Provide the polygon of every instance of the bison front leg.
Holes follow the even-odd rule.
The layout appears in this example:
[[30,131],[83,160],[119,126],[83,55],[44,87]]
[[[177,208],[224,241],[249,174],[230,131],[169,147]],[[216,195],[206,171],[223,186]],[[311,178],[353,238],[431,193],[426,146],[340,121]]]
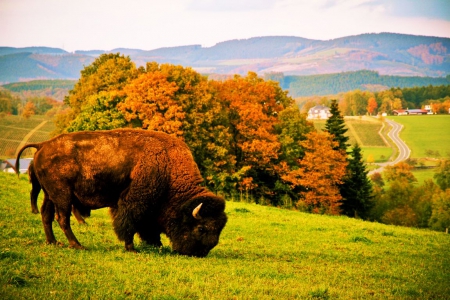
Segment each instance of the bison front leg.
[[58,222],[60,226],[67,238],[69,242],[69,246],[70,248],[81,249],[85,249],[79,242],[75,236],[72,230],[70,225],[71,205],[69,205],[62,207],[58,207],[57,211],[58,215]]
[[142,228],[138,230],[139,237],[140,237],[142,241],[151,246],[157,247],[161,247],[162,245],[160,236],[160,232],[156,231],[155,232],[156,225],[152,226],[148,225],[152,227],[144,228]]
[[46,242],[49,244],[56,244],[56,239],[54,235],[52,227],[52,223],[54,219],[55,213],[55,208],[53,202],[49,200],[48,196],[49,195],[45,194],[42,206],[41,207],[41,215],[44,228],[44,230],[46,237]]

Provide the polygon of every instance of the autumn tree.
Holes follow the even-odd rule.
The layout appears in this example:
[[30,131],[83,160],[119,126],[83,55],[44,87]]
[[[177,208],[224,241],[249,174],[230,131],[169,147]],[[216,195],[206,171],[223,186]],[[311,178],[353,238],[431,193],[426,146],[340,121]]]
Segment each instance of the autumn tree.
[[137,78],[131,81],[123,90],[125,97],[124,101],[118,104],[118,110],[122,112],[126,120],[134,125],[133,127],[138,127],[150,130],[161,131],[178,136],[182,136],[181,125],[181,121],[184,117],[184,113],[181,106],[174,100],[174,94],[178,88],[175,83],[168,81],[165,75],[160,72],[156,71],[154,72],[147,72],[142,74]]
[[[101,95],[95,96],[101,92],[117,92],[122,90],[130,81],[138,76],[139,72],[130,58],[119,54],[114,54],[102,54],[90,65],[85,67],[81,72],[81,77],[69,93],[69,95],[65,97],[64,102],[70,109],[62,114],[57,115],[56,122],[58,124],[57,133],[66,132],[68,128],[76,128],[77,126],[71,124],[71,122],[79,123],[91,121],[87,112],[91,103],[93,102],[92,97],[99,97],[104,99],[105,93]],[[116,109],[114,106],[104,106],[105,110]],[[117,99],[115,94],[114,99],[111,103],[117,103]],[[85,114],[80,115],[83,109]],[[74,120],[79,116],[80,120]],[[98,118],[94,118],[93,123]]]
[[369,92],[357,90],[353,91],[352,91],[345,93],[343,101],[346,105],[347,108],[346,115],[354,115],[352,116],[364,115],[367,109],[368,103],[368,99],[373,98],[375,98],[373,94]]
[[225,105],[230,137],[229,144],[230,150],[236,162],[234,172],[238,172],[244,168],[248,170],[243,178],[252,178],[254,188],[254,195],[258,198],[273,198],[274,194],[272,189],[278,178],[274,168],[278,162],[281,146],[277,136],[275,126],[279,123],[278,114],[284,109],[292,104],[293,100],[274,82],[266,82],[250,71],[246,77],[236,76],[232,79],[221,82],[216,82],[218,100]]
[[377,111],[378,105],[375,98],[374,97],[370,97],[368,100],[367,109],[368,114],[371,115]]
[[419,222],[418,216],[414,210],[415,195],[416,195],[414,183],[417,181],[411,172],[411,167],[406,163],[402,162],[392,166],[386,167],[383,176],[387,183],[383,193],[374,198],[374,208],[372,211],[372,216],[377,221],[387,224],[406,226],[418,226]]
[[446,189],[450,189],[450,160],[442,160],[444,161],[440,161],[438,168],[439,168],[437,172],[434,174],[434,178],[441,189],[445,191]]
[[368,177],[368,172],[364,163],[361,151],[362,151],[358,144],[355,144],[352,148],[351,154],[348,163],[346,174],[344,181],[346,183],[339,189],[343,198],[341,207],[343,215],[344,214],[351,217],[359,217],[366,219],[372,207],[372,184]]
[[429,220],[429,227],[434,230],[442,231],[449,230],[450,226],[450,189],[436,193],[433,198],[432,209],[432,214]]
[[292,188],[300,188],[299,194],[300,198],[297,203],[298,207],[314,213],[330,214],[335,215],[340,214],[340,202],[342,199],[338,186],[342,183],[342,179],[345,175],[347,163],[345,156],[342,151],[336,150],[338,144],[328,132],[319,133],[314,131],[306,134],[306,140],[300,142],[305,152],[303,159],[299,160],[299,167],[284,175],[282,179],[290,184]]
[[33,115],[35,115],[35,112],[36,108],[34,104],[35,103],[28,101],[30,102],[27,102],[23,109],[22,116],[23,117],[26,119],[28,119]]
[[279,122],[276,126],[276,130],[281,147],[281,153],[280,158],[290,166],[297,166],[297,161],[303,158],[304,150],[300,143],[301,141],[306,140],[306,134],[315,130],[314,128],[314,124],[306,119],[306,115],[301,114],[297,106],[291,106],[280,112],[278,115]]
[[[125,127],[128,124],[122,112],[117,109],[117,105],[123,101],[123,93],[115,91],[101,91],[101,92],[88,96],[81,108],[81,110],[74,120],[70,120],[70,114],[73,111],[64,111],[59,114],[58,120],[62,121],[61,127],[68,123],[71,124],[66,129],[67,132],[104,130],[108,130]],[[64,117],[68,118],[69,120],[63,120]]]

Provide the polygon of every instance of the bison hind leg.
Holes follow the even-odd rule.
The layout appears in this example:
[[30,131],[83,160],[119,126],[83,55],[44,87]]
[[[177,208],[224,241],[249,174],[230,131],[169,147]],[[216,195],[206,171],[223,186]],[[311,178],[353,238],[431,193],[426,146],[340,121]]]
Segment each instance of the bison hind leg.
[[52,223],[54,219],[55,213],[55,207],[52,201],[49,199],[47,194],[45,194],[43,202],[41,208],[41,215],[44,228],[44,231],[46,236],[46,240],[47,244],[56,244],[56,239],[53,232]]
[[71,228],[70,222],[71,210],[72,206],[69,202],[65,202],[70,204],[66,205],[58,206],[56,210],[58,216],[57,220],[60,226],[69,242],[69,246],[70,248],[81,249],[85,249],[79,242],[75,236]]
[[110,207],[110,213],[113,220],[113,227],[116,234],[119,240],[125,242],[125,247],[126,251],[136,252],[133,241],[134,235],[137,231],[133,219],[127,211],[125,207],[121,206],[116,207]]

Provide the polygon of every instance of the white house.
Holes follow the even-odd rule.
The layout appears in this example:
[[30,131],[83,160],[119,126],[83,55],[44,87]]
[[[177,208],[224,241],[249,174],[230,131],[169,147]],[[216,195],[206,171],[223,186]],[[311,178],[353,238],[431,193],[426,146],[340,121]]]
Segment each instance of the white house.
[[332,115],[330,112],[329,107],[321,105],[317,105],[309,109],[307,119],[327,119]]
[[[4,161],[3,161],[0,166],[0,170],[4,171],[2,172],[15,173],[15,166],[16,160],[14,159],[9,159]],[[32,158],[29,158],[25,159],[20,159],[19,163],[20,165],[20,173],[23,174],[27,173],[28,172],[28,168],[30,163],[33,159]]]

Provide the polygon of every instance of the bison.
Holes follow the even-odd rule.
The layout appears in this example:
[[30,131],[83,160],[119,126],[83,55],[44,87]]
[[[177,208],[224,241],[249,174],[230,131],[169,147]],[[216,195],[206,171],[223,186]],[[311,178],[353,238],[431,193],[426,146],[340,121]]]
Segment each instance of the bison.
[[[41,186],[37,177],[34,170],[34,166],[33,161],[31,161],[28,170],[29,181],[32,186],[30,193],[31,207],[32,213],[37,214],[39,213],[37,205],[38,196],[41,190]],[[72,212],[79,224],[86,224],[84,218],[90,216],[90,210],[83,207],[76,208],[75,206],[72,206]],[[56,212],[55,216],[58,217],[58,215]]]
[[79,132],[63,134],[44,142],[25,145],[18,151],[16,166],[17,171],[21,153],[27,148],[32,147],[37,149],[34,155],[34,172],[44,192],[44,198],[41,213],[47,243],[55,245],[56,241],[53,231],[52,224],[56,212],[58,216],[58,223],[68,239],[70,248],[84,249],[73,233],[70,224],[71,207],[95,209],[110,207],[114,230],[119,240],[124,241],[126,251],[135,251],[133,237],[137,233],[144,242],[157,247],[161,246],[160,233],[166,234],[170,240],[174,251],[186,255],[204,257],[218,243],[220,234],[227,221],[224,199],[215,195],[202,186],[202,177],[189,149],[185,143],[178,139],[164,133],[135,129],[117,129],[108,131]]

